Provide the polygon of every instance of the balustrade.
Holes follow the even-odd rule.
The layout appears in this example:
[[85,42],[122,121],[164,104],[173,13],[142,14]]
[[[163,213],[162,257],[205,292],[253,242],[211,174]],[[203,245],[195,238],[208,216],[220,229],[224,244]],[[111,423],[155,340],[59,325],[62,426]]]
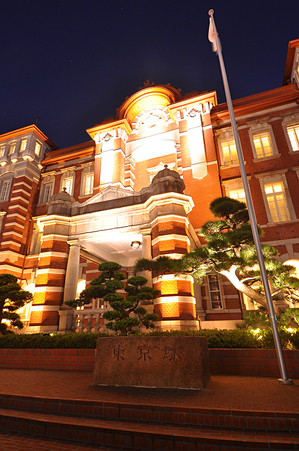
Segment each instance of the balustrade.
[[82,332],[100,332],[105,330],[105,324],[106,322],[103,317],[103,313],[109,309],[107,308],[104,307],[95,309],[95,308],[90,309],[74,310],[73,312],[72,331],[77,333]]

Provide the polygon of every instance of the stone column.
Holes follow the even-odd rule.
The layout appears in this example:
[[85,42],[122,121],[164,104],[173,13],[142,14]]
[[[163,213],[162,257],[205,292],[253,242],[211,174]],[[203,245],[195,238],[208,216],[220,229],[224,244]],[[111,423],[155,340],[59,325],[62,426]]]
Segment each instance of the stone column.
[[80,246],[79,242],[76,238],[75,240],[67,240],[70,247],[66,273],[64,291],[64,302],[70,299],[74,299],[76,296],[77,287],[79,271],[80,255]]
[[[152,253],[151,248],[152,250],[151,230],[149,229],[147,230],[141,231],[143,237],[142,244],[142,258],[148,259],[152,259]],[[143,271],[141,274],[142,276],[147,278],[148,280],[147,284],[146,285],[151,287],[152,285],[152,276],[151,271]]]
[[95,313],[95,316],[96,320],[94,325],[95,329],[95,332],[98,332],[99,329],[100,315],[99,313]]

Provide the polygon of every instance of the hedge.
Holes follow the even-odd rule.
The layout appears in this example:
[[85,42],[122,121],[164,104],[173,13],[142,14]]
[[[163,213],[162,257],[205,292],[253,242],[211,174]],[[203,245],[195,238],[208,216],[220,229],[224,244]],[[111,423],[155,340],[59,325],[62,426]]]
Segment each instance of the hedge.
[[[198,331],[176,331],[164,332],[154,331],[147,335],[156,336],[206,336],[209,348],[257,348],[274,349],[274,344],[272,329],[262,330],[257,334],[250,330],[230,330],[208,329],[203,329]],[[39,334],[9,334],[0,336],[0,348],[95,348],[98,337],[105,336],[109,336],[108,334],[96,333],[67,333],[65,334],[53,334],[49,335]],[[299,329],[292,333],[281,328],[280,333],[282,347],[288,349],[299,349]]]

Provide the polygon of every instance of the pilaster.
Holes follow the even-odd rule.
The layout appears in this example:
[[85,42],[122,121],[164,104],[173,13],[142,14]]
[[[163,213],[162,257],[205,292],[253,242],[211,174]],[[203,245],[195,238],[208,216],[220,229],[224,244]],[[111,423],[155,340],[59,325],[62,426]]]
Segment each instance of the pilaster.
[[78,239],[74,239],[66,241],[69,245],[69,255],[68,259],[65,279],[64,292],[64,301],[67,301],[71,299],[75,299],[76,295],[78,279],[79,274],[80,254],[80,244]]
[[68,258],[69,246],[67,242],[69,231],[69,219],[56,216],[45,217],[43,232],[41,250],[38,261],[38,265],[36,273],[35,289],[31,313],[29,328],[35,331],[56,331],[58,327],[59,317],[58,312],[63,301],[64,284]]

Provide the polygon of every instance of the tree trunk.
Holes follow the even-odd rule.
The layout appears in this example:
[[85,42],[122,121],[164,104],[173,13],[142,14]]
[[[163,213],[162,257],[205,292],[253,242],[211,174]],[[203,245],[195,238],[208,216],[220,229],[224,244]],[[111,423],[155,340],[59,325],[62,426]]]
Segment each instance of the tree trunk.
[[[228,279],[236,289],[244,294],[252,300],[264,307],[268,312],[268,306],[267,301],[265,296],[259,293],[252,288],[246,285],[239,280],[236,274],[237,267],[232,266],[229,271],[220,271],[220,273]],[[276,315],[279,316],[281,313],[280,309],[276,306],[273,301],[274,310]]]

